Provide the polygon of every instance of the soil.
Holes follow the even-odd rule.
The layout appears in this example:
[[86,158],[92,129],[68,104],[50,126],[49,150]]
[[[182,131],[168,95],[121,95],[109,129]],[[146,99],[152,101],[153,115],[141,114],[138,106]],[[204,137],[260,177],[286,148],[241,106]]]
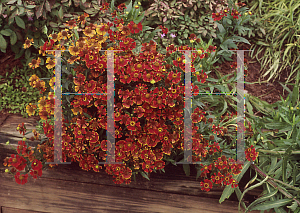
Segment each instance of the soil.
[[[246,51],[244,56],[247,61],[248,70],[248,74],[245,78],[245,92],[253,96],[258,97],[262,100],[270,104],[274,104],[276,102],[281,100],[280,96],[286,99],[288,95],[288,91],[284,91],[284,89],[279,82],[283,84],[287,79],[289,75],[288,70],[283,70],[280,77],[280,82],[277,78],[272,84],[271,82],[265,83],[257,83],[259,82],[263,82],[268,80],[269,76],[263,77],[261,73],[262,68],[259,62],[255,58],[251,58]],[[226,75],[231,74],[228,79],[232,78],[235,70],[229,66],[233,63],[230,61],[226,61],[221,64],[217,63],[217,65],[220,67],[216,69],[222,74],[222,76]],[[250,45],[244,44],[238,46],[240,50],[250,50]],[[211,72],[209,77],[217,78],[216,72]],[[292,85],[286,85],[290,90],[294,90]],[[236,54],[232,58],[234,63],[236,60]],[[249,83],[253,83],[258,82],[254,84],[246,84]],[[263,52],[259,55],[259,56],[263,55]],[[257,115],[261,115],[259,112]]]

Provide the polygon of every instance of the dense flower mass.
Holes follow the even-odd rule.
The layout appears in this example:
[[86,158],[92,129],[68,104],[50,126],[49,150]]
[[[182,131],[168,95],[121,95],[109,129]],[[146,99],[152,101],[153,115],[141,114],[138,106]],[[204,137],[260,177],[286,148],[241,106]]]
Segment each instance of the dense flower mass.
[[[78,162],[80,167],[87,171],[91,170],[98,172],[102,167],[99,163],[103,164],[107,173],[113,176],[113,181],[117,184],[129,184],[136,173],[140,172],[146,176],[153,171],[164,170],[166,159],[171,157],[173,153],[184,151],[184,114],[185,84],[184,75],[187,59],[181,51],[188,50],[196,51],[191,55],[192,91],[196,96],[200,91],[193,81],[205,83],[208,76],[204,71],[196,69],[195,63],[207,58],[217,49],[211,45],[197,52],[195,48],[171,45],[167,47],[165,55],[158,52],[156,42],[152,40],[140,44],[140,52],[136,53],[137,41],[131,37],[143,31],[143,24],[131,21],[126,24],[119,18],[110,23],[92,24],[85,26],[88,15],[84,14],[66,23],[69,28],[50,36],[51,39],[42,46],[41,50],[65,50],[67,47],[74,74],[68,77],[76,93],[83,93],[70,100],[70,110],[67,115],[63,114],[62,155],[64,161]],[[204,126],[216,135],[222,135],[228,131],[218,125],[212,124],[214,120],[207,115],[199,106],[194,106],[191,113],[192,127],[192,161],[199,161],[211,159],[211,164],[201,164],[201,177],[205,179],[199,184],[202,190],[209,191],[214,184],[221,185],[229,185],[236,182],[232,175],[240,174],[241,168],[234,160],[223,155],[219,144],[213,135],[210,139],[200,133],[200,126]],[[37,104],[29,104],[26,108],[28,115],[34,115],[36,109],[43,122],[42,128],[47,140],[36,147],[39,153],[35,154],[27,144],[19,142],[18,152],[25,156],[14,155],[6,162],[21,172],[28,163],[30,175],[34,178],[42,176],[43,162],[54,162],[54,126],[51,118],[54,114],[54,92],[47,92],[48,96],[44,94],[46,90],[45,82],[34,74],[29,80],[31,86],[39,89],[42,95]],[[113,69],[115,85],[114,92],[114,123],[115,151],[106,134],[109,124],[107,120],[108,113],[109,75],[109,67]],[[74,37],[73,29],[80,25],[83,27],[81,36],[68,46],[65,41]],[[111,150],[115,152],[115,161],[121,164],[104,164]],[[27,182],[27,176],[16,173],[15,178],[18,183],[23,184]],[[46,67],[50,70],[54,68],[56,62],[46,55]],[[39,58],[28,65],[33,68],[37,68],[41,62]],[[123,50],[114,52],[114,62],[109,57],[110,53],[101,50]],[[226,12],[213,15],[216,20],[220,20]],[[55,79],[53,76],[49,82],[49,86],[53,89]],[[20,133],[25,131],[25,126],[18,126]],[[189,39],[199,41],[193,33]],[[161,27],[163,33],[167,34],[169,29]],[[102,10],[107,10],[107,5],[103,5]],[[118,10],[125,9],[123,4]]]

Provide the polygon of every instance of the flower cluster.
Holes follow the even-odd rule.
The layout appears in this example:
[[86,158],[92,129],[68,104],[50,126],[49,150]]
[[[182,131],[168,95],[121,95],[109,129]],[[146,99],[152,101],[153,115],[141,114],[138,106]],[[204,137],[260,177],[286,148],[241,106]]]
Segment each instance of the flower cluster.
[[[98,163],[104,163],[108,157],[106,151],[111,151],[112,146],[107,139],[106,133],[107,127],[107,68],[109,59],[107,54],[98,50],[123,50],[114,53],[114,75],[116,83],[115,88],[115,110],[114,114],[115,130],[115,161],[121,164],[104,164],[105,170],[108,174],[112,175],[116,184],[129,184],[133,175],[140,172],[146,175],[154,171],[163,170],[165,166],[165,161],[175,150],[184,151],[184,124],[183,119],[184,109],[184,75],[186,59],[180,51],[196,49],[186,46],[176,47],[172,45],[168,46],[166,55],[157,52],[157,44],[152,40],[148,43],[142,43],[140,53],[134,55],[133,51],[136,47],[136,41],[129,36],[140,32],[143,28],[141,23],[128,22],[126,26],[123,21],[116,18],[114,22],[88,25],[82,30],[83,35],[72,42],[64,42],[76,37],[71,29],[80,24],[84,26],[86,15],[65,24],[71,28],[49,36],[49,40],[40,48],[40,52],[44,57],[46,53],[54,54],[47,50],[66,50],[67,46],[70,52],[68,63],[72,64],[76,73],[72,83],[76,93],[100,93],[104,95],[76,95],[71,101],[71,120],[66,120],[63,114],[62,153],[63,161],[78,162],[81,168],[87,171],[92,170],[96,172],[103,168]],[[232,175],[240,173],[241,165],[235,164],[233,159],[221,155],[220,145],[212,138],[208,141],[200,132],[200,123],[208,128],[217,135],[223,135],[226,129],[214,124],[212,118],[206,119],[206,113],[198,107],[194,107],[191,117],[192,121],[192,161],[200,161],[210,159],[215,159],[209,166],[202,165],[201,177],[206,178],[201,184],[202,190],[208,191],[212,187],[212,183],[217,184],[237,186]],[[37,108],[43,122],[43,131],[48,140],[38,145],[37,149],[39,153],[46,162],[54,162],[54,126],[51,122],[51,117],[54,113],[54,96],[53,92],[48,92],[48,98],[43,94],[37,106],[29,103],[27,113],[32,116]],[[197,71],[193,63],[209,57],[216,47],[210,46],[192,54],[191,72],[199,82],[205,83],[207,76],[204,71]],[[27,158],[31,163],[31,175],[35,178],[42,175],[40,162],[31,154]],[[34,74],[29,80],[31,86],[40,89],[41,93],[46,92],[45,83]],[[47,57],[46,62],[49,70],[54,68],[55,62]],[[20,144],[19,154],[28,155],[28,151],[24,151],[25,144]],[[192,93],[196,96],[199,92],[199,88],[192,83]],[[30,64],[33,69],[39,66],[38,59]],[[54,77],[48,84],[53,89]],[[27,179],[23,176],[17,176],[18,179]],[[85,74],[87,69],[91,73]],[[191,39],[196,39],[192,34]]]
[[[218,21],[222,20],[223,17],[228,15],[229,13],[233,18],[234,19],[239,19],[237,18],[241,17],[241,13],[236,9],[232,8],[231,10],[228,8],[227,8],[222,11],[214,13],[212,13],[212,17],[214,21]],[[252,13],[250,11],[246,14],[252,15]],[[238,5],[238,6],[242,5],[243,6],[245,5],[239,4]]]
[[258,156],[259,152],[256,152],[255,148],[252,144],[250,147],[245,150],[245,156],[248,161],[255,161]]

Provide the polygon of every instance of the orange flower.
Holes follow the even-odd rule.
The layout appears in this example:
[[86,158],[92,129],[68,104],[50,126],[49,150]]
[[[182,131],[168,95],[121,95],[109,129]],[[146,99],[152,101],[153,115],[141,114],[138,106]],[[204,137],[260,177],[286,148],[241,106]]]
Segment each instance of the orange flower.
[[72,28],[76,27],[76,20],[72,19],[74,20],[71,20],[67,21],[65,25],[69,27],[70,29],[74,29]]

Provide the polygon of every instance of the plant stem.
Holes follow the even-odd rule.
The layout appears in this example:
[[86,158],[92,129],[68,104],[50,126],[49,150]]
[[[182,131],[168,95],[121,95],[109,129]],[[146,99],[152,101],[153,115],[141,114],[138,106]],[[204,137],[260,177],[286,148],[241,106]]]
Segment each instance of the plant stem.
[[[275,188],[279,190],[280,192],[286,196],[286,197],[291,198],[299,204],[297,205],[300,205],[300,201],[299,201],[295,198],[289,193],[285,191],[270,178],[270,179],[267,180],[267,182]],[[251,164],[252,169],[253,169],[258,172],[259,175],[265,178],[268,176],[262,171],[254,164]]]
[[[283,154],[287,151],[275,151],[269,150],[259,149],[256,151],[260,151],[265,153],[276,154]],[[300,151],[292,151],[291,154],[300,154]]]

